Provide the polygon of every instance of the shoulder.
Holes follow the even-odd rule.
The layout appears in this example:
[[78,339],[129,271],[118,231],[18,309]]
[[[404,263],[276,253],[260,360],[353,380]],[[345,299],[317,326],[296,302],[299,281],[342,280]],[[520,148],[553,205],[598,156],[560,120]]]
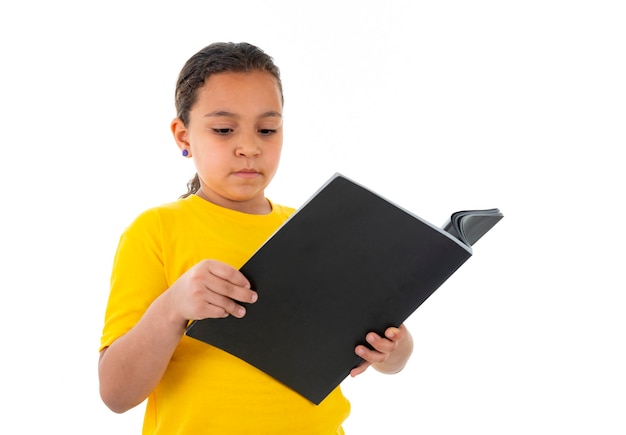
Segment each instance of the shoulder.
[[190,201],[186,199],[180,199],[175,201],[154,206],[143,211],[136,216],[127,227],[125,232],[134,231],[147,228],[154,229],[161,227],[165,222],[178,219],[184,215],[190,213],[191,207]]

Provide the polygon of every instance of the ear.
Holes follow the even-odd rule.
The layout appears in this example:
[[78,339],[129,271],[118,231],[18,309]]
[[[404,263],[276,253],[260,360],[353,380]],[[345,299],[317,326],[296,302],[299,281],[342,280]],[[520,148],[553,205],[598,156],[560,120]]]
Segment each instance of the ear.
[[187,150],[189,156],[191,156],[191,151],[190,144],[188,138],[188,131],[182,120],[179,118],[175,118],[171,123],[170,127],[175,141],[181,152]]

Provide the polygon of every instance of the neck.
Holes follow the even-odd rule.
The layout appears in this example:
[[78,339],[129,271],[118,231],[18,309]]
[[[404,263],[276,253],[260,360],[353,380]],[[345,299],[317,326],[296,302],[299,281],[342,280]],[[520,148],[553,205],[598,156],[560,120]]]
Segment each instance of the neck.
[[272,212],[272,207],[269,201],[265,198],[260,201],[245,201],[247,202],[229,200],[225,199],[221,201],[212,200],[201,188],[194,194],[197,196],[215,205],[244,213],[262,215],[268,214]]

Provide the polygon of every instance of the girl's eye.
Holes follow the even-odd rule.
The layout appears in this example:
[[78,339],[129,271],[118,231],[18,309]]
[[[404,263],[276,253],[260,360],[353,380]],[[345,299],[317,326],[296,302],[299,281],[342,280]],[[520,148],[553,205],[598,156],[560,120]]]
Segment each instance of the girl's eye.
[[226,135],[230,134],[233,130],[229,128],[217,128],[212,130],[219,135]]
[[261,135],[268,136],[276,133],[276,130],[274,129],[260,129],[259,132]]

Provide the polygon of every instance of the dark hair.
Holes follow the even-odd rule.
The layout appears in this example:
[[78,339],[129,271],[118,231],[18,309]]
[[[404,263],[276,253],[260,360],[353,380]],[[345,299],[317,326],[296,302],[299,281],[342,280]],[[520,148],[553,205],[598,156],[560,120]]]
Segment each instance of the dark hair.
[[[259,48],[248,43],[217,42],[209,45],[194,54],[185,64],[180,72],[176,85],[175,96],[175,104],[178,117],[186,127],[189,121],[189,113],[196,101],[198,89],[202,87],[211,74],[226,72],[240,72],[263,71],[269,72],[276,78],[283,103],[284,101],[279,69],[274,63],[272,58]],[[198,191],[200,186],[197,172],[187,184],[188,192],[180,197],[184,198]]]

